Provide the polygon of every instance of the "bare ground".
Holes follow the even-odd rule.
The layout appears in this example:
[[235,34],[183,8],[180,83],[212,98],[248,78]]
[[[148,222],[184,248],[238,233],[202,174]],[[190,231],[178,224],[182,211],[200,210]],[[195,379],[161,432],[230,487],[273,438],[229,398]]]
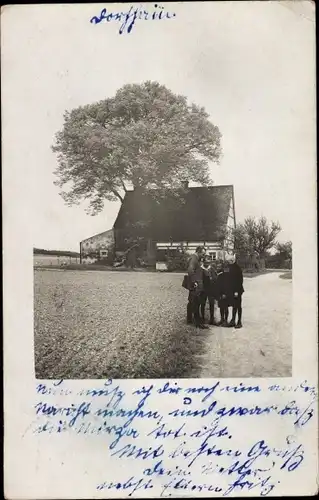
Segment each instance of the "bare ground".
[[153,378],[289,376],[291,372],[291,330],[290,319],[291,281],[278,279],[279,273],[273,273],[254,278],[244,278],[244,329],[236,330],[212,327],[208,330],[199,331],[185,324],[185,312],[187,293],[181,286],[182,274],[91,271],[80,271],[36,270],[34,290],[35,366],[37,378]]
[[136,272],[79,271],[37,270],[35,274],[34,320],[35,336],[35,366],[37,378],[167,378],[188,377],[196,369],[194,353],[199,353],[204,345],[196,336],[194,328],[185,324],[185,305],[188,293],[181,287],[182,274],[140,273]]

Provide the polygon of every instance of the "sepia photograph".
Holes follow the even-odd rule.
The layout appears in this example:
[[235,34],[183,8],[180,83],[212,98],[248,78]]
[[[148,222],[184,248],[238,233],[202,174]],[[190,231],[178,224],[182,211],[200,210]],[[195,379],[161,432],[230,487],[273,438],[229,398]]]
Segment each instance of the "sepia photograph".
[[[108,54],[104,65],[103,27],[118,37],[114,24],[92,27],[99,32],[93,42],[80,40],[82,34],[72,33],[83,49],[82,57],[72,59],[74,48],[68,47],[51,61],[43,61],[37,108],[42,119],[37,138],[38,193],[33,212],[34,320],[34,350],[35,374],[38,379],[288,377],[292,375],[293,215],[299,202],[291,173],[307,160],[307,133],[303,126],[303,97],[299,89],[304,84],[303,53],[291,44],[297,14],[284,4],[276,2],[253,24],[247,11],[236,10],[237,29],[232,29],[229,12],[231,2],[225,2],[210,37],[209,7],[202,5],[199,15],[207,22],[194,26],[197,46],[187,39],[187,23],[180,27],[184,42],[180,46],[169,45],[170,31],[165,32],[165,48],[149,32],[148,45],[142,36],[145,24],[136,25],[129,38],[131,56],[124,62],[128,40],[123,36]],[[54,92],[49,100],[43,89],[50,80]],[[249,37],[243,36],[249,25]]]
[[318,358],[317,214],[316,210],[315,3],[311,0],[248,1],[5,5],[1,10],[1,65],[4,300],[4,496],[13,500],[112,498],[199,498],[308,496],[318,491]]

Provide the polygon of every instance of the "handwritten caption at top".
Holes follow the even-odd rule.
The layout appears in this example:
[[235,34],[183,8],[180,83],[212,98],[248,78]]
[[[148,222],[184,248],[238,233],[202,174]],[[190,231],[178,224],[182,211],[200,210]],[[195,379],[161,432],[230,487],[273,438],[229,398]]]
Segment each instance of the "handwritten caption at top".
[[138,21],[144,20],[147,21],[159,21],[167,19],[172,19],[176,17],[176,13],[169,12],[163,7],[155,3],[152,11],[139,7],[140,8],[134,8],[132,5],[127,12],[113,12],[109,11],[105,8],[102,9],[99,15],[94,16],[90,19],[90,23],[95,24],[99,24],[103,22],[107,22],[108,23],[114,21],[121,23],[119,30],[119,34],[123,34],[125,33],[130,34],[137,20]]

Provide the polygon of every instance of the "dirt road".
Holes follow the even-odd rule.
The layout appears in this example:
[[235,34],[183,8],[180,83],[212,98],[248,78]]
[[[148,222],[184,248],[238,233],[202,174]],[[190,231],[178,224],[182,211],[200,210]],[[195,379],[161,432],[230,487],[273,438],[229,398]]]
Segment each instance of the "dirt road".
[[244,283],[245,292],[243,296],[243,328],[239,330],[230,328],[210,327],[209,331],[205,331],[205,354],[196,357],[200,368],[199,369],[198,377],[282,377],[291,376],[292,350],[291,352],[292,340],[291,309],[292,305],[292,280],[279,279],[280,273],[274,272],[252,278],[245,278]]

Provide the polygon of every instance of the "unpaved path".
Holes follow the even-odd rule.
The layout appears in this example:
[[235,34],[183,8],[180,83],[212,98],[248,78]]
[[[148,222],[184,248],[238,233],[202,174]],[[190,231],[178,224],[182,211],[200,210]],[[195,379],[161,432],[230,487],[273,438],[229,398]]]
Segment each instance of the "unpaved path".
[[244,284],[245,292],[243,296],[243,328],[238,330],[230,328],[211,327],[199,336],[205,339],[205,353],[197,357],[199,372],[196,376],[217,378],[224,377],[282,377],[291,376],[292,353],[291,349],[292,339],[291,311],[292,305],[292,281],[278,278],[281,273],[274,272],[252,278],[244,278]]

